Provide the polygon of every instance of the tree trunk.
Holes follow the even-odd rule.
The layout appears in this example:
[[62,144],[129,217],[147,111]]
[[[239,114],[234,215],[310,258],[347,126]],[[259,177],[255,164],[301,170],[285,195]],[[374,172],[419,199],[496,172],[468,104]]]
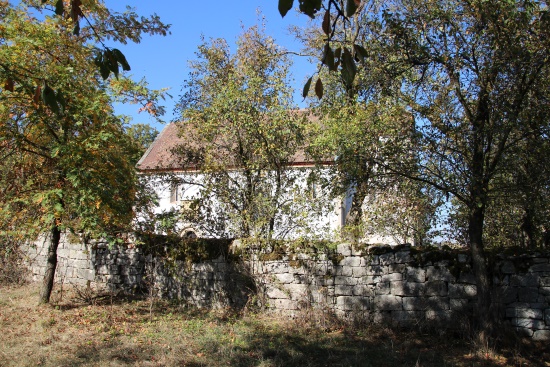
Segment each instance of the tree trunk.
[[39,303],[44,304],[49,303],[51,294],[53,287],[56,268],[57,262],[57,249],[60,242],[61,232],[56,222],[52,229],[50,243],[48,249],[46,268],[40,293]]
[[474,273],[477,287],[477,304],[474,315],[476,325],[480,333],[480,338],[484,340],[493,334],[495,323],[495,316],[492,312],[491,285],[486,261],[486,257],[483,250],[483,240],[482,236],[483,232],[484,216],[484,206],[476,206],[470,210],[469,223],[469,232],[470,248]]

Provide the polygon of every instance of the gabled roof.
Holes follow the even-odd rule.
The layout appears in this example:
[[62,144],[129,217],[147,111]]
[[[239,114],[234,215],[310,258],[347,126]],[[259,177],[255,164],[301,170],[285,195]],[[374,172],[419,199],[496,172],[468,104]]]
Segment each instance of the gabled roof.
[[[179,147],[184,144],[193,144],[180,135],[180,129],[177,123],[170,123],[164,128],[136,165],[136,167],[139,171],[146,172],[188,171],[195,171],[196,167],[191,166],[188,162],[185,164],[183,159],[173,152]],[[304,149],[301,149],[293,156],[291,166],[310,166],[314,164],[314,161],[306,155]],[[310,115],[309,120],[313,122],[318,122],[318,118]]]

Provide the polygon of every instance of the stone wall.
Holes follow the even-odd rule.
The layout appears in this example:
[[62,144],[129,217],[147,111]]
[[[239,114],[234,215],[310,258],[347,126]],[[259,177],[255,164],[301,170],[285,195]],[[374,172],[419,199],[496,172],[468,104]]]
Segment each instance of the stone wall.
[[[260,248],[233,245],[233,256],[224,251],[218,256],[196,263],[185,261],[163,261],[130,246],[109,249],[105,243],[71,244],[65,238],[59,249],[59,265],[56,279],[65,283],[90,284],[94,287],[111,287],[136,292],[143,291],[151,285],[156,294],[202,307],[229,306],[243,307],[254,293],[263,306],[273,311],[292,315],[302,309],[317,308],[344,318],[360,318],[365,321],[403,326],[425,325],[454,326],[467,320],[475,306],[477,293],[468,252],[455,250],[419,250],[411,246],[356,248],[347,244],[341,244],[336,248],[274,245]],[[550,263],[548,254],[532,253],[511,256],[490,255],[493,283],[493,297],[499,317],[525,335],[541,340],[550,340]],[[35,260],[31,268],[36,280],[44,273],[45,247],[41,241],[33,248],[29,249],[30,258]]]

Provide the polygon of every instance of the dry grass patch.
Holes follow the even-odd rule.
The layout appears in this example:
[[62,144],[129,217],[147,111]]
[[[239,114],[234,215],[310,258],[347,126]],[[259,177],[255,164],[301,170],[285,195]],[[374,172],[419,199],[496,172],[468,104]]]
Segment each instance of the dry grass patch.
[[224,311],[202,311],[185,309],[165,302],[157,302],[150,319],[149,302],[142,300],[100,298],[94,305],[81,303],[67,293],[52,306],[36,306],[38,297],[37,284],[14,288],[0,288],[0,366],[263,366],[530,366],[550,366],[550,353],[545,344],[519,344],[512,348],[498,350],[473,348],[472,344],[449,335],[438,336],[409,332],[399,332],[375,327],[353,328],[339,324],[316,326],[305,318],[290,320],[254,314],[238,315]]

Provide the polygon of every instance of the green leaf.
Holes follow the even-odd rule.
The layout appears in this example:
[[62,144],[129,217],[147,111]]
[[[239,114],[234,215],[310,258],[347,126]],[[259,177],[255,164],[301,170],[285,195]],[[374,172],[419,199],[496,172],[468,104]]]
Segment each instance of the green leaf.
[[112,51],[116,59],[121,65],[123,70],[126,71],[130,71],[131,69],[129,64],[123,53],[120,50],[116,49],[112,49]]
[[315,17],[315,13],[321,9],[322,4],[322,0],[300,0],[300,4],[299,8],[301,12],[313,18]]
[[73,30],[73,34],[77,36],[79,35],[80,31],[80,25],[78,20],[74,22],[76,23],[75,24]]
[[320,78],[318,78],[315,87],[315,92],[318,98],[321,99],[322,99],[323,95],[323,86],[322,82]]
[[346,16],[349,17],[353,16],[355,13],[361,2],[360,0],[347,0],[346,7]]
[[56,4],[55,5],[55,14],[59,15],[60,16],[64,14],[64,7],[63,0],[57,0]]
[[310,77],[307,81],[305,85],[304,86],[302,95],[304,99],[306,98],[309,92],[313,77]]
[[41,98],[44,104],[48,106],[54,113],[59,114],[59,107],[57,103],[56,95],[54,90],[46,84],[45,84],[41,91]]
[[280,13],[283,18],[293,6],[293,0],[279,0],[278,6],[279,12]]
[[341,73],[344,82],[347,88],[351,88],[354,79],[356,74],[356,66],[350,51],[346,48],[343,49],[342,61],[341,66],[342,66]]
[[367,50],[363,47],[357,44],[354,44],[354,49],[355,53],[359,58],[363,63],[367,57],[368,59],[368,54]]
[[333,71],[337,70],[335,68],[334,57],[334,53],[332,49],[328,43],[327,42],[324,49],[322,62],[323,64],[328,66],[329,70]]
[[331,24],[330,20],[331,20],[330,16],[330,12],[328,9],[325,13],[324,18],[322,24],[322,29],[325,34],[328,35],[330,34],[330,28]]

